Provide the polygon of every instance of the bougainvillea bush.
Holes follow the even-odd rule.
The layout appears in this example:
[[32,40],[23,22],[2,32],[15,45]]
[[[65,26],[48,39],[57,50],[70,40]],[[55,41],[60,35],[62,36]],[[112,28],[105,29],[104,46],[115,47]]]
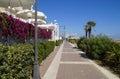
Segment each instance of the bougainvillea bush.
[[[35,29],[34,25],[20,20],[21,19],[15,18],[11,15],[7,15],[6,13],[0,13],[0,37],[5,37],[7,39],[8,38],[12,40],[20,42],[20,41],[23,42],[30,40],[32,38],[34,38]],[[51,38],[51,32],[52,34],[51,30],[41,29],[39,26],[38,28],[38,37],[43,39],[47,39]]]

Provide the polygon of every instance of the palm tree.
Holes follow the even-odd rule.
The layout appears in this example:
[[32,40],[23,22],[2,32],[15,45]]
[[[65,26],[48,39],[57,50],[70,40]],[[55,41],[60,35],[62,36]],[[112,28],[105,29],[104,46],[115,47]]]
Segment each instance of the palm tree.
[[88,21],[90,22],[87,22],[88,31],[89,37],[90,39],[91,35],[92,27],[95,27],[96,23],[92,21]]
[[85,36],[87,39],[88,35],[88,25],[85,25],[85,29],[84,27],[85,32]]

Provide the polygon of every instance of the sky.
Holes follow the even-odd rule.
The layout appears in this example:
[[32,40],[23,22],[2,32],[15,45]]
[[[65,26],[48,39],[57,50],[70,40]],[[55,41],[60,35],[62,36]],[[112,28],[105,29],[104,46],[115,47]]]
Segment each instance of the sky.
[[52,21],[57,20],[58,24],[62,27],[65,26],[67,34],[82,36],[85,35],[84,27],[88,21],[94,21],[96,24],[92,31],[92,34],[96,35],[100,34],[107,35],[110,37],[116,38],[120,39],[120,0],[38,0],[38,10],[44,13],[47,17],[46,21],[47,20],[49,22],[54,22]]

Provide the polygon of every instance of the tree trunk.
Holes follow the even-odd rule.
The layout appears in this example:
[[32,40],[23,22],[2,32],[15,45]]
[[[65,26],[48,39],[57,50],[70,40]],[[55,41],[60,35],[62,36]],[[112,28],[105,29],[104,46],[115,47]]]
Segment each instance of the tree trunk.
[[92,31],[91,26],[89,30],[88,29],[89,37],[90,39],[91,36],[91,29]]
[[86,39],[87,37],[87,31],[85,31],[86,33]]

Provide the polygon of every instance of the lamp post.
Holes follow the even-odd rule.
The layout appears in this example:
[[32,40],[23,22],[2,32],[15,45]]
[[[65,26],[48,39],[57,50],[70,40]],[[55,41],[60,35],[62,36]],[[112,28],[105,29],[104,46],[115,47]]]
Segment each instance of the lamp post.
[[64,41],[66,38],[66,27],[64,26],[60,26],[60,28],[63,28],[64,32],[62,36]]
[[38,5],[37,7],[38,3],[38,0],[35,0],[35,34],[34,47],[35,56],[34,65],[33,75],[33,79],[42,79],[40,77],[39,70],[38,57],[38,48],[37,41],[38,43],[37,34],[37,13]]
[[66,40],[66,27],[64,25],[64,40]]

